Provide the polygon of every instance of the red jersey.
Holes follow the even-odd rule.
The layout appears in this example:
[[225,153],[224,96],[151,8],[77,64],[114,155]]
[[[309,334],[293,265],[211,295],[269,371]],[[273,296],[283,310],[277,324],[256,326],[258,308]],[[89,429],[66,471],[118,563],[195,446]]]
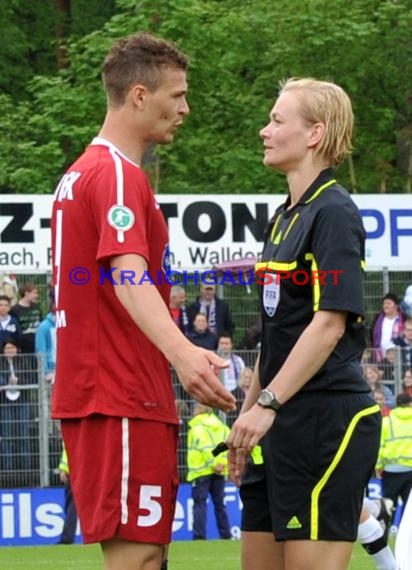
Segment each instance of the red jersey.
[[[169,364],[163,355],[136,325],[115,295],[114,287],[125,286],[111,275],[110,258],[124,254],[138,254],[146,259],[149,268],[144,280],[153,281],[165,303],[169,303],[170,288],[163,276],[169,268],[169,250],[167,226],[146,177],[139,167],[122,154],[116,147],[103,139],[96,138],[62,178],[55,192],[52,220],[53,267],[56,303],[57,349],[56,375],[52,398],[52,418],[74,418],[97,414],[177,423]],[[139,288],[137,276],[122,274]]]

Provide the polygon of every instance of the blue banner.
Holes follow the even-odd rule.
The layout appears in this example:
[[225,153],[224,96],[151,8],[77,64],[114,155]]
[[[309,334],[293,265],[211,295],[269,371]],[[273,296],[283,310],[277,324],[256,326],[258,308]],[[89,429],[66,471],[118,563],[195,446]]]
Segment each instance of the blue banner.
[[[58,544],[62,530],[64,519],[64,488],[55,488],[35,489],[20,489],[0,490],[0,546],[25,545],[45,545]],[[179,488],[173,528],[173,541],[186,541],[192,539],[193,525],[191,489],[190,484],[182,484]],[[232,532],[234,538],[240,538],[240,518],[242,506],[237,488],[232,483],[227,483],[225,490],[225,500]],[[208,501],[207,539],[219,539],[212,502]],[[379,480],[375,479],[369,483],[369,493],[370,499],[380,497],[381,488]],[[78,524],[76,536],[76,542],[81,543],[81,532]],[[395,518],[395,526],[399,520],[399,508]]]
[[[64,521],[64,488],[53,488],[35,489],[20,489],[0,490],[0,546],[25,545],[42,545],[57,544],[60,538]],[[192,540],[192,511],[191,485],[182,483],[179,488],[173,527],[173,540]],[[225,492],[225,500],[233,536],[240,538],[240,518],[241,504],[238,491],[234,485],[227,482]],[[208,508],[208,538],[214,539],[219,537],[216,526],[213,508],[209,501]],[[76,542],[81,544],[81,535],[80,526],[78,525],[76,536]]]

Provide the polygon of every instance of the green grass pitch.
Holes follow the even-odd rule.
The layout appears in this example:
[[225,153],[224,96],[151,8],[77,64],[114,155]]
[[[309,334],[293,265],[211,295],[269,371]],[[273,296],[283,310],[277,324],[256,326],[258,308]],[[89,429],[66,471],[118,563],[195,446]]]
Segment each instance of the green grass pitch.
[[[6,570],[102,570],[102,556],[98,545],[72,545],[68,546],[58,545],[54,546],[36,547],[0,547],[0,568]],[[169,557],[169,570],[210,570],[240,570],[240,541],[197,541],[195,542],[176,542],[172,544]],[[375,570],[376,566],[360,545],[356,542],[349,570]]]

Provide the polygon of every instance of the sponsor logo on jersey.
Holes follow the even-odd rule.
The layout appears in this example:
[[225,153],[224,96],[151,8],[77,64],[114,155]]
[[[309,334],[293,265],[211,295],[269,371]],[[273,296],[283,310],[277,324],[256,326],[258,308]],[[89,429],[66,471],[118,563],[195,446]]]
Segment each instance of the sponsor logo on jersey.
[[117,230],[121,231],[125,231],[129,230],[134,226],[135,220],[135,216],[132,210],[126,206],[120,205],[115,205],[110,208],[107,217],[108,221],[111,226]]

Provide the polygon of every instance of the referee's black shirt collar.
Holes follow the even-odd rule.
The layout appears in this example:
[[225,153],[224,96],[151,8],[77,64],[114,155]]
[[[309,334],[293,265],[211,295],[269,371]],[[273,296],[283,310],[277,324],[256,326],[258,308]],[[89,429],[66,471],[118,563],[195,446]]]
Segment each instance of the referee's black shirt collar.
[[287,199],[283,205],[283,209],[284,213],[290,214],[298,205],[304,205],[321,186],[331,180],[335,177],[334,169],[330,167],[323,170],[304,193],[299,200],[293,207],[288,210],[289,206],[290,208],[291,198],[290,193],[287,198]]

